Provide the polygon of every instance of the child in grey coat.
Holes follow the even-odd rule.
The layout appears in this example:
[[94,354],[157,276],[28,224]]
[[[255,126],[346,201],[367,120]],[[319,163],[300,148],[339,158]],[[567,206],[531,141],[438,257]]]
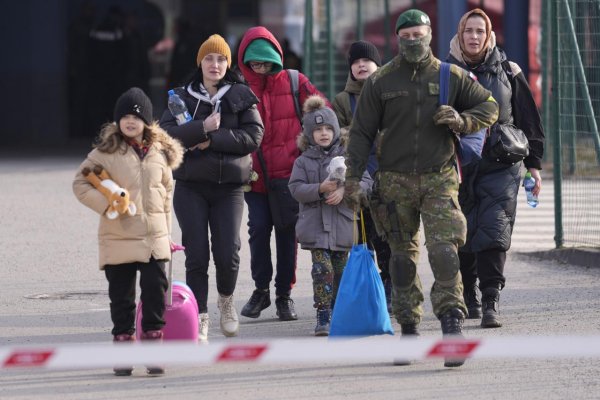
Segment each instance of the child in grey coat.
[[[349,251],[353,244],[353,230],[354,211],[348,207],[343,199],[344,191],[343,181],[334,174],[329,174],[328,168],[334,158],[345,155],[345,138],[340,137],[340,130],[336,114],[325,105],[325,100],[316,94],[308,98],[304,104],[303,131],[298,138],[298,146],[303,154],[295,161],[289,183],[291,194],[300,204],[299,215],[296,227],[297,238],[303,248],[311,251],[313,264],[311,273],[313,280],[314,306],[317,310],[317,324],[315,330],[315,336],[327,336],[329,332],[329,325],[332,307],[347,259]],[[372,180],[366,171],[361,180],[361,186],[366,195],[371,190]]]

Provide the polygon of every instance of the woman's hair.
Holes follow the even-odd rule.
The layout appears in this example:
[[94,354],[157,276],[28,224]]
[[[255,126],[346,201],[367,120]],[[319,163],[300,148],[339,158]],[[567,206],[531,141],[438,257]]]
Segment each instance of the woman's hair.
[[[217,89],[227,84],[244,83],[244,81],[237,72],[229,68],[227,68],[226,72],[223,78],[217,83]],[[197,92],[200,92],[200,84],[203,83],[203,75],[201,65],[193,72],[187,80],[188,83],[184,86],[186,87],[191,86],[192,89]]]
[[[126,138],[121,131],[117,122],[111,122],[103,125],[97,138],[93,146],[99,150],[99,151],[112,154],[121,149],[123,154],[127,151]],[[144,124],[143,136],[143,140],[147,145],[156,142],[159,128],[158,122],[153,121],[150,126]]]

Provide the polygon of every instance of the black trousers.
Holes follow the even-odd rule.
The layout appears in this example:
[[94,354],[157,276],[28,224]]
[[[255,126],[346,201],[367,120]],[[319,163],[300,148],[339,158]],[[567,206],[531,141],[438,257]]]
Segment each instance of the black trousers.
[[134,335],[135,331],[136,297],[136,279],[137,271],[140,270],[140,285],[141,291],[140,298],[142,302],[142,318],[141,325],[144,332],[152,330],[161,330],[165,324],[164,318],[165,306],[165,293],[168,287],[168,283],[166,275],[164,262],[151,258],[148,263],[138,262],[115,265],[106,265],[104,271],[109,284],[108,292],[110,300],[110,309],[113,328],[111,332],[113,335],[126,334]]
[[185,247],[185,254],[186,282],[196,297],[200,313],[207,313],[208,285],[208,272],[211,248],[213,256],[216,273],[216,284],[219,294],[226,296],[232,295],[235,290],[240,262],[239,251],[241,246],[240,233],[244,204],[244,198],[243,191],[240,185],[228,184],[194,183],[178,181],[174,193],[174,208],[177,219],[182,232],[182,243]]
[[478,278],[479,280],[479,287],[482,289],[489,287],[503,288],[505,284],[504,267],[506,260],[506,251],[494,249],[473,253],[459,252],[460,268],[464,287],[476,284]]
[[276,244],[275,289],[276,296],[289,296],[296,281],[297,253],[297,240],[294,226],[284,229],[274,228],[268,198],[266,194],[251,192],[247,192],[244,197],[248,207],[249,247],[252,259],[250,263],[252,278],[257,289],[269,289],[270,283],[273,278],[274,269],[272,261],[271,242],[271,235],[274,230]]

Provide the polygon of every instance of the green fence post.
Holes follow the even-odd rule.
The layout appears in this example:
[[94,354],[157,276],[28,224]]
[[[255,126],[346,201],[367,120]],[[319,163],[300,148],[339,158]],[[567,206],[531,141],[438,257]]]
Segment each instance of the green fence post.
[[363,23],[362,6],[362,2],[361,0],[357,0],[356,3],[357,8],[356,21],[357,26],[356,27],[356,40],[362,40],[364,35]]
[[389,0],[384,0],[384,8],[385,6],[384,14],[384,31],[386,47],[385,50],[385,63],[392,59],[391,39],[390,26],[390,17],[389,4]]
[[328,98],[332,99],[335,94],[335,87],[334,64],[333,44],[332,11],[332,0],[326,0],[326,9],[327,43],[327,94]]
[[561,141],[560,119],[559,117],[560,111],[559,56],[558,25],[557,2],[562,0],[555,0],[551,2],[551,11],[550,16],[552,25],[551,28],[552,41],[551,39],[552,55],[552,123],[551,129],[554,140],[553,146],[554,184],[555,220],[555,237],[554,237],[556,248],[561,248],[564,243],[564,237],[562,215],[562,178]]
[[305,13],[304,36],[304,44],[303,67],[302,65],[303,71],[308,77],[312,77],[312,58],[313,44],[312,37],[313,23],[313,19],[312,0],[305,0]]
[[568,36],[572,39],[572,48],[576,54],[574,58],[576,62],[575,67],[581,86],[585,100],[585,106],[587,117],[593,137],[596,153],[596,158],[599,165],[600,165],[600,136],[596,122],[587,80],[584,69],[580,51],[576,36],[576,32],[573,22],[568,0],[563,1],[566,15],[566,19],[569,25],[570,33]]

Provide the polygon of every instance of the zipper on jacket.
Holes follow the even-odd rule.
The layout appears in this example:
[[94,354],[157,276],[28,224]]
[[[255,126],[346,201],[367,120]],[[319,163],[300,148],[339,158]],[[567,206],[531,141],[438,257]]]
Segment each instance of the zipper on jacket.
[[139,159],[140,165],[141,190],[142,196],[143,213],[141,215],[142,219],[145,223],[146,227],[146,234],[143,241],[147,242],[148,240],[150,229],[147,214],[148,207],[147,206],[147,198],[149,198],[148,193],[145,192],[149,189],[149,185],[146,184],[145,179],[145,175],[144,160],[148,156],[148,152],[143,159]]

